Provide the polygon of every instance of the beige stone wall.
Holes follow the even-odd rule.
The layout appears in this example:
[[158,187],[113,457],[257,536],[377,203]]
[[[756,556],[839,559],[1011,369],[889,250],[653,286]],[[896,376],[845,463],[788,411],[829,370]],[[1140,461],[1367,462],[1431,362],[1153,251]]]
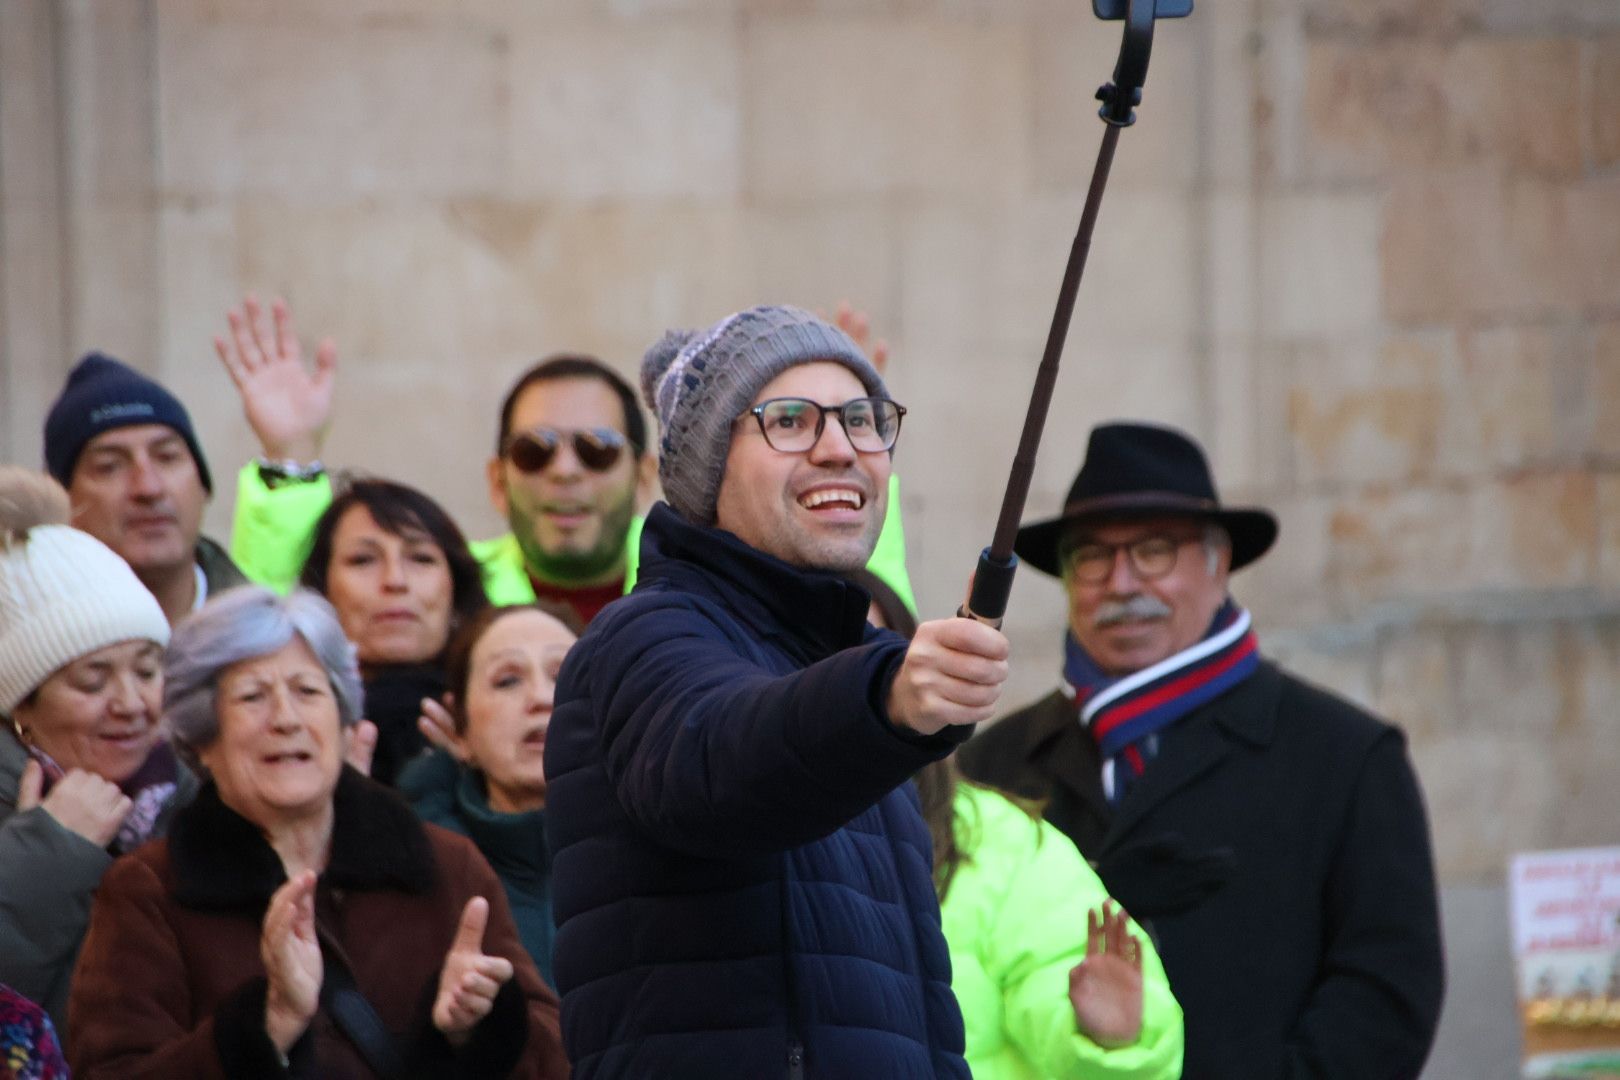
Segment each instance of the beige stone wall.
[[[862,304],[895,345],[892,386],[913,411],[900,456],[914,575],[927,611],[949,611],[988,532],[1099,136],[1091,93],[1110,70],[1119,35],[1074,0],[7,0],[0,19],[0,455],[37,462],[39,421],[74,354],[101,346],[163,377],[189,401],[220,476],[253,449],[208,342],[243,289],[289,296],[306,331],[338,338],[343,372],[330,460],[416,481],[438,496],[477,534],[497,528],[478,481],[500,393],[520,365],[552,349],[593,349],[629,370],[664,326],[703,322],[756,300]],[[1162,25],[1140,124],[1124,134],[1073,330],[1031,512],[1056,508],[1094,421],[1124,414],[1184,424],[1208,442],[1229,497],[1267,502],[1284,520],[1280,549],[1237,583],[1275,653],[1407,726],[1427,786],[1446,881],[1494,883],[1515,848],[1614,841],[1620,750],[1613,704],[1620,691],[1620,4],[1604,0],[1204,0],[1194,21]],[[1038,695],[1053,680],[1062,605],[1055,585],[1026,573],[1014,599],[1018,698]],[[230,494],[222,491],[210,522],[227,529]]]

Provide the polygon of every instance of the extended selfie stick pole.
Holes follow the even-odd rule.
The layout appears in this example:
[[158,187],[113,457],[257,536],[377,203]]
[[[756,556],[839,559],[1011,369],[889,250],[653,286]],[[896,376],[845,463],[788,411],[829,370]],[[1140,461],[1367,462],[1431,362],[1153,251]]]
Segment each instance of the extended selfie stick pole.
[[1060,360],[1120,130],[1135,123],[1134,107],[1139,104],[1150,57],[1155,17],[1180,17],[1190,13],[1193,0],[1129,0],[1128,8],[1119,0],[1094,0],[1094,9],[1101,18],[1125,18],[1124,37],[1112,81],[1096,92],[1103,104],[1098,113],[1106,125],[1077,233],[1074,239],[991,545],[981,553],[969,600],[959,614],[998,627],[1005,614],[1018,561],[1012,549],[1029,491],[1039,444],[1055,386]]

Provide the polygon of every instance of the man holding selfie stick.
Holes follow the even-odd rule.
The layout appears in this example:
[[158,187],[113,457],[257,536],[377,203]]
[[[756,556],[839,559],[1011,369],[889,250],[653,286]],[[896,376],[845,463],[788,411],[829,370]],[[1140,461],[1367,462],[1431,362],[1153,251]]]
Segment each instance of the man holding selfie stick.
[[908,780],[919,767],[944,757],[995,709],[1006,674],[1007,640],[994,628],[959,617],[923,622],[912,642],[867,625],[868,595],[843,577],[867,564],[884,518],[891,458],[904,415],[861,350],[839,329],[795,307],[761,307],[734,314],[703,333],[666,334],[643,361],[643,391],[660,420],[659,473],[667,499],[647,515],[637,588],[598,619],[574,647],[561,673],[545,752],[558,930],[554,967],[575,1078],[967,1077],[961,1028],[930,869],[931,840]]

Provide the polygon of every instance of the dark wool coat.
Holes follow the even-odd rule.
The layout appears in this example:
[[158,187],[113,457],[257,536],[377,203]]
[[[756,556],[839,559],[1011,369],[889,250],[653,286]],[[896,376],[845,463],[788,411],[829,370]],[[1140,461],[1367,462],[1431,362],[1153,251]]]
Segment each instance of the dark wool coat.
[[780,1077],[967,1078],[961,1027],[931,877],[931,841],[907,777],[950,751],[955,737],[908,737],[889,724],[882,708],[907,646],[901,638],[866,626],[867,595],[833,576],[798,570],[718,530],[692,527],[660,503],[646,520],[637,590],[599,615],[563,665],[546,753],[558,933],[555,960],[566,1044],[579,1080],[607,1077],[765,1080]]
[[[211,783],[177,816],[168,837],[119,860],[103,878],[70,999],[69,1061],[79,1080],[253,1080],[293,1076],[324,1080],[374,1080],[375,1075],[322,1008],[290,1054],[291,1071],[283,1070],[263,1026],[266,984],[260,957],[261,922],[270,896],[286,879],[280,860],[252,824],[223,805]],[[316,918],[325,950],[340,949],[357,986],[395,1037],[413,1078],[566,1077],[558,1034],[556,998],[541,981],[522,947],[499,882],[469,840],[421,823],[397,795],[345,768],[334,797],[334,825],[329,862],[317,885]],[[516,970],[467,1044],[454,1050],[430,1021],[440,972],[466,902],[477,894],[491,902],[484,950],[510,958]]]
[[993,725],[962,749],[958,761],[967,776],[1034,798],[1049,799],[1045,817],[1074,840],[1122,906],[1151,929],[1186,1022],[1185,1077],[1189,1080],[1411,1080],[1419,1075],[1437,1026],[1443,989],[1443,962],[1434,872],[1425,809],[1400,731],[1265,663],[1253,677],[1191,714],[1164,735],[1159,755],[1114,810],[1104,800],[1097,747],[1078,721],[1073,704],[1059,692]]

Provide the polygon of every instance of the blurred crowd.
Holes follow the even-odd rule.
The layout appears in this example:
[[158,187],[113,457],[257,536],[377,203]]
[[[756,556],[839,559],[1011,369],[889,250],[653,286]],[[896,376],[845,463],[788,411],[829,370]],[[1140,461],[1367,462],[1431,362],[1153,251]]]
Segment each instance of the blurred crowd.
[[[80,1078],[901,1077],[1410,1080],[1420,1073],[1439,1019],[1444,967],[1426,812],[1401,731],[1268,661],[1229,580],[1279,539],[1269,510],[1223,504],[1203,451],[1185,432],[1132,420],[1098,425],[1063,506],[1019,531],[1018,556],[1068,597],[1064,666],[1037,703],[1001,699],[1013,655],[998,627],[948,612],[919,613],[908,576],[893,451],[910,416],[884,379],[888,351],[859,314],[763,305],[651,344],[636,385],[585,353],[552,354],[518,375],[499,407],[482,482],[509,531],[471,542],[435,498],[408,482],[323,462],[340,362],[332,340],[306,353],[286,304],[247,297],[212,342],[262,453],[216,479],[185,403],[138,369],[98,351],[77,362],[43,422],[43,467],[0,465],[0,1077]],[[202,534],[207,503],[235,477],[229,543]]]

